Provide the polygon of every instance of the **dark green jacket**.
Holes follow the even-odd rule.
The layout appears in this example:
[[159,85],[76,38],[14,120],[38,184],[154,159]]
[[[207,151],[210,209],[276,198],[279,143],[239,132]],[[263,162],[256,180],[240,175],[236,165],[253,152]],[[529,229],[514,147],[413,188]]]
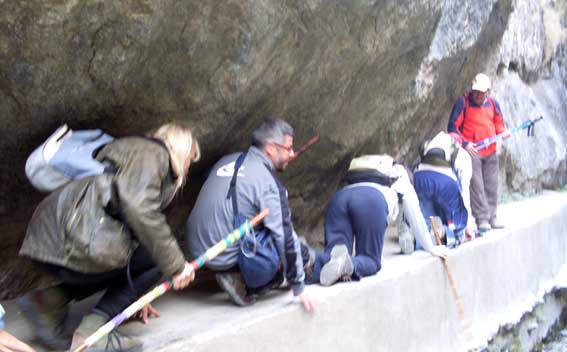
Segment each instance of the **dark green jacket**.
[[160,142],[138,137],[129,137],[117,140],[105,146],[97,155],[97,159],[113,165],[115,172],[73,181],[50,194],[39,205],[30,220],[20,254],[42,262],[53,264],[84,273],[99,273],[125,267],[133,250],[141,243],[147,250],[164,275],[170,276],[183,270],[185,259],[162,211],[172,200],[175,192],[167,149]]

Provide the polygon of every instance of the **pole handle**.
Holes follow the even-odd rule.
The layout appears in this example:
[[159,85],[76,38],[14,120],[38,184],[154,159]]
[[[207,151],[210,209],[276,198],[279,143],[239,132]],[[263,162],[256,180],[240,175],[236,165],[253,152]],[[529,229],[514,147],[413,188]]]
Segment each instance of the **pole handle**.
[[265,209],[264,209],[250,220],[250,223],[252,227],[256,226],[257,225],[261,222],[262,222],[264,218],[268,215],[269,215],[269,209],[267,208]]
[[430,222],[435,236],[437,245],[442,245],[442,242],[439,234],[438,231],[437,227],[434,221],[434,217],[432,216],[430,216]]
[[316,136],[311,137],[308,141],[297,150],[294,155],[290,160],[291,161],[296,159],[311,146],[319,141],[319,136],[315,135]]

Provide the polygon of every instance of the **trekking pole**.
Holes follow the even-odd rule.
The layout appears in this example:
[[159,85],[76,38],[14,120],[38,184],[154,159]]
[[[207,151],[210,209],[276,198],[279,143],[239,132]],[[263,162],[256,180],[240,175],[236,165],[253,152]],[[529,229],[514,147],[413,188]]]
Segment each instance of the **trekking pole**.
[[[535,119],[528,119],[518,126],[514,127],[513,129],[509,131],[511,135],[523,129],[528,129],[528,136],[533,136],[533,127],[535,123],[543,119],[543,115]],[[490,145],[503,139],[503,134],[499,134],[494,136],[489,137],[481,141],[475,143],[475,147],[477,151],[487,148]]]
[[295,152],[294,156],[290,160],[290,161],[295,160],[298,156],[304,152],[310,147],[314,144],[318,142],[319,138],[319,136],[314,136],[311,138]]
[[[448,263],[446,258],[442,258],[444,266],[448,279],[451,290],[454,297],[458,312],[459,318],[463,326],[463,329],[468,340],[472,342],[472,335],[470,330],[470,326],[469,322],[465,319],[464,308],[463,304],[459,295],[456,288],[455,282],[449,268]],[[430,220],[434,234],[436,239],[437,245],[443,245],[436,225],[434,221],[434,217],[430,215]]]
[[[74,352],[82,352],[106,335],[145,306],[168,291],[173,287],[173,278],[169,279],[156,287],[133,303],[119,314],[96,331],[85,340]],[[239,240],[246,234],[253,230],[253,227],[260,223],[269,213],[269,209],[264,209],[252,219],[246,222],[234,230],[224,238],[212,247],[208,249],[205,253],[190,263],[195,271],[202,267],[206,263],[214,258]]]

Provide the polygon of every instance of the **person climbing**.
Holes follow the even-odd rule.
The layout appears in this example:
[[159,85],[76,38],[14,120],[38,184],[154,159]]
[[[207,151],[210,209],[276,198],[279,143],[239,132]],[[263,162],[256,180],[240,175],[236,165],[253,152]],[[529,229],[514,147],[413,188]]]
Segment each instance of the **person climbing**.
[[[429,220],[431,216],[437,217],[437,228],[445,235],[446,245],[451,248],[455,247],[466,240],[475,239],[474,220],[470,215],[470,209],[468,193],[468,187],[470,183],[472,168],[469,154],[465,151],[451,134],[442,131],[423,144],[420,152],[421,160],[413,173],[414,187],[418,197],[421,210],[431,232],[431,225]],[[415,246],[419,249],[422,245],[418,242]]]
[[327,207],[324,226],[324,235],[325,249],[321,252],[316,252],[310,282],[328,286],[340,280],[359,280],[364,277],[376,274],[381,268],[381,260],[386,228],[396,218],[399,211],[401,198],[401,208],[413,231],[425,250],[436,256],[445,257],[445,247],[433,245],[419,207],[418,199],[405,168],[388,155],[366,155],[352,159],[346,177],[348,185],[334,194]]
[[240,246],[231,247],[206,264],[207,268],[215,272],[215,276],[219,285],[228,295],[233,304],[243,306],[253,304],[260,293],[279,286],[285,277],[293,292],[307,311],[313,309],[313,303],[304,290],[304,263],[309,261],[308,253],[304,251],[303,257],[300,243],[293,227],[286,189],[277,176],[276,171],[283,171],[294,156],[293,141],[294,135],[293,128],[286,122],[278,118],[271,118],[266,120],[252,133],[252,144],[246,152],[227,155],[219,160],[214,166],[202,188],[186,224],[186,239],[189,256],[195,258],[208,248],[222,239],[225,233],[241,223],[243,219],[250,218],[261,209],[268,208],[270,212],[263,222],[265,228],[243,238]]
[[[200,159],[199,144],[189,128],[172,122],[162,126],[147,137],[127,137],[114,140],[98,151],[95,158],[113,170],[99,175],[71,181],[47,196],[36,209],[29,223],[20,254],[32,259],[39,267],[59,280],[61,284],[27,294],[18,301],[39,342],[51,349],[68,349],[70,341],[65,334],[64,328],[71,301],[85,298],[99,291],[106,290],[91,312],[83,317],[72,338],[71,351],[81,345],[86,338],[132,303],[160,280],[162,276],[173,277],[173,287],[178,290],[185,288],[194,278],[193,268],[186,260],[167,222],[163,211],[185,184],[190,165]],[[143,344],[137,338],[125,336],[114,330],[86,351],[138,351]],[[149,305],[142,310],[143,319],[156,311]]]

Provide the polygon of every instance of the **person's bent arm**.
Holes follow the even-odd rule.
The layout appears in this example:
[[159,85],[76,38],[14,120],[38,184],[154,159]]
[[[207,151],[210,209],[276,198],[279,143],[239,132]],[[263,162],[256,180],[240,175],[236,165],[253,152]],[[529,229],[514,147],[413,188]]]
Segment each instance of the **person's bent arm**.
[[442,246],[435,246],[430,238],[429,231],[419,205],[419,200],[415,191],[407,175],[403,175],[391,186],[394,190],[403,195],[402,205],[403,209],[403,213],[408,221],[411,229],[416,239],[420,242],[424,249],[433,255],[443,257],[445,257],[445,248]]
[[293,230],[293,226],[291,220],[291,215],[286,198],[285,189],[274,189],[273,186],[265,189],[261,199],[260,209],[268,208],[270,211],[269,215],[263,221],[264,225],[270,232],[278,251],[285,276],[293,291],[294,296],[299,296],[304,290],[304,283],[305,275],[303,269],[303,264],[299,242]]
[[169,156],[164,147],[163,149],[148,149],[145,154],[133,159],[129,164],[124,166],[116,176],[115,181],[120,203],[120,208],[123,212],[125,219],[133,234],[149,253],[155,263],[160,269],[163,275],[170,277],[175,274],[179,274],[187,270],[185,258],[161,210],[161,195],[162,183],[169,171]]
[[184,268],[182,272],[173,276],[173,282],[175,291],[176,290],[181,290],[183,289],[187,286],[194,280],[195,274],[193,267],[187,262],[185,262]]
[[461,133],[460,128],[464,123],[465,115],[464,117],[465,109],[465,97],[460,97],[455,103],[452,109],[447,128],[448,133],[454,133],[460,136],[462,140],[460,141],[464,149],[468,145],[473,145],[465,139]]

